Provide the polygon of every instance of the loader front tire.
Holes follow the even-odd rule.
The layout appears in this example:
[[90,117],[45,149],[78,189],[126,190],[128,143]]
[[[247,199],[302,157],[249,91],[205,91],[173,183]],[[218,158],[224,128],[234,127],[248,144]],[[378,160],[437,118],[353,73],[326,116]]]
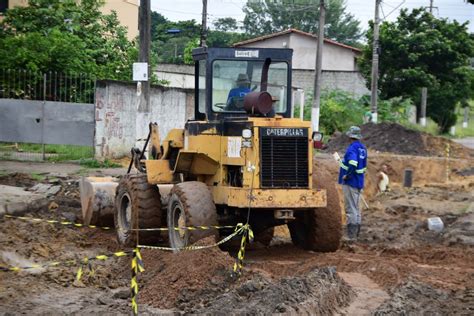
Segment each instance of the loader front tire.
[[275,227],[270,227],[261,232],[257,233],[255,233],[255,241],[261,243],[263,246],[268,247],[270,244],[274,236]]
[[216,235],[216,229],[203,230],[199,229],[193,230],[177,229],[180,227],[187,227],[208,226],[217,225],[217,211],[210,191],[206,184],[198,181],[190,181],[181,183],[175,185],[171,191],[168,204],[167,219],[170,247],[177,249],[176,251],[181,248],[188,246],[197,241],[208,236]]
[[141,244],[150,244],[158,242],[160,235],[159,231],[140,231],[137,237],[137,232],[131,229],[144,228],[158,228],[162,226],[161,215],[161,203],[160,194],[157,186],[148,183],[146,174],[128,174],[122,177],[116,190],[114,220],[118,244],[130,247],[136,245],[138,241]]
[[342,237],[341,226],[341,214],[330,209],[326,208],[319,208],[306,211],[298,218],[295,221],[288,224],[291,237],[294,244],[305,249],[320,252],[333,252],[339,249],[341,237]]
[[340,243],[342,236],[342,212],[336,185],[328,171],[323,169],[317,169],[315,175],[318,181],[314,183],[314,187],[318,189],[325,189],[327,193],[327,206],[323,208],[317,208],[301,212],[296,215],[296,220],[287,224],[288,226],[293,243],[298,246],[310,250],[320,252],[333,252],[339,249]]

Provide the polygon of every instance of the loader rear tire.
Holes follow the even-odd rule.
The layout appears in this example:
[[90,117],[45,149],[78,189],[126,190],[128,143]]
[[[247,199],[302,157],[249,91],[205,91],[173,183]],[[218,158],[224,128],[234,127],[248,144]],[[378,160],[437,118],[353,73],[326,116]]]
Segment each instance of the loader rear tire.
[[130,229],[145,228],[158,228],[162,226],[161,213],[161,205],[160,194],[157,186],[148,183],[146,174],[128,174],[122,177],[116,190],[114,220],[118,244],[125,246],[133,246],[140,242],[140,244],[152,244],[158,242],[160,238],[160,231],[140,231],[137,238],[137,232]]
[[273,239],[275,227],[270,227],[261,232],[257,233],[255,233],[255,241],[261,243],[263,246],[268,247]]
[[208,226],[217,225],[217,213],[212,194],[206,184],[198,181],[190,181],[176,184],[171,191],[168,204],[167,219],[170,247],[178,249],[188,246],[195,242],[208,236],[216,235],[217,231],[215,229],[201,230],[178,230],[173,228],[196,226]]
[[296,215],[296,220],[287,224],[294,244],[305,249],[321,252],[333,252],[339,249],[340,243],[342,236],[342,212],[336,185],[328,170],[317,170],[315,175],[318,182],[313,186],[318,189],[325,189],[327,193],[327,207],[303,211]]

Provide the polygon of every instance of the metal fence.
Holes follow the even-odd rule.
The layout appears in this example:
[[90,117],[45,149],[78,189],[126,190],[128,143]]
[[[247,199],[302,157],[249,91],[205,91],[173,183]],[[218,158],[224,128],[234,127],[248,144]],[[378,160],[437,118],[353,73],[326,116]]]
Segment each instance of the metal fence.
[[94,103],[95,87],[96,78],[92,75],[81,73],[51,71],[42,73],[27,70],[9,69],[0,69],[0,98],[17,99],[53,101],[80,103]]
[[37,144],[29,143],[22,143],[0,142],[0,160],[33,161],[48,161],[52,162],[71,161],[80,161],[89,159],[94,157],[94,148],[90,146],[62,145]]
[[[37,72],[25,70],[0,69],[0,112],[0,148],[0,159],[17,160],[50,160],[54,161],[71,160],[94,157],[94,149],[92,145],[77,144],[78,137],[88,133],[93,135],[93,127],[88,126],[86,132],[82,126],[84,119],[79,117],[86,115],[93,121],[93,105],[95,98],[95,88],[96,78],[92,75],[81,73],[51,71],[47,72]],[[18,105],[8,110],[12,102],[19,102]],[[92,135],[89,143],[94,143]],[[48,135],[57,136],[51,139]],[[37,139],[33,136],[42,135]],[[37,101],[43,101],[39,106]],[[87,111],[83,112],[86,105]],[[92,110],[90,114],[89,106]]]

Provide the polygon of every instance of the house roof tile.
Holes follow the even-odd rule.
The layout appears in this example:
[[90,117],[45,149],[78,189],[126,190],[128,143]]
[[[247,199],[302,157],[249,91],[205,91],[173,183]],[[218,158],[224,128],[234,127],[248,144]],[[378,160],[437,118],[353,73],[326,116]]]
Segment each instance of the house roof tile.
[[[317,35],[295,29],[290,28],[290,29],[258,37],[243,41],[233,44],[235,45],[232,46],[237,47],[257,42],[276,37],[291,33],[294,33],[309,37],[316,38],[317,38]],[[344,44],[338,42],[330,39],[324,38],[324,42],[330,44],[349,49],[358,53],[362,52],[361,51],[360,49]]]

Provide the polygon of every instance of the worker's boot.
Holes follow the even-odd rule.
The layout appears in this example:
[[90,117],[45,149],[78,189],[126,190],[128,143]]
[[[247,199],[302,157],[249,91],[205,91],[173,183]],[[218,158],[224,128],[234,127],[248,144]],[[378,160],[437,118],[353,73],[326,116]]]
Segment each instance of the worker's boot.
[[348,224],[347,227],[347,235],[348,241],[355,241],[357,237],[357,225],[355,224]]
[[361,228],[361,224],[357,224],[356,227],[357,225],[356,234],[356,238],[358,238],[360,233]]

